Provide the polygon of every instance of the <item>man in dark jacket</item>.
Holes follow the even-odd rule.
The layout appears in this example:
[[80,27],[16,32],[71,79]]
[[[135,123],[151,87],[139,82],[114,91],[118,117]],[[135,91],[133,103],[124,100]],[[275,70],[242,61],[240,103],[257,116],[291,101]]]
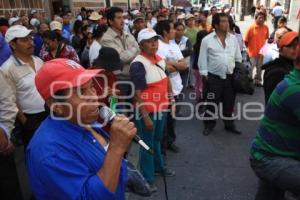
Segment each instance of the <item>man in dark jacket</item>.
[[296,58],[297,54],[297,50],[298,34],[297,32],[288,32],[282,37],[280,42],[279,45],[279,50],[280,54],[279,58],[276,59],[263,65],[261,68],[265,70],[264,79],[264,84],[263,84],[265,95],[265,102],[267,102],[271,94],[275,88],[278,83],[283,80],[285,75],[289,73],[293,68],[293,63]]

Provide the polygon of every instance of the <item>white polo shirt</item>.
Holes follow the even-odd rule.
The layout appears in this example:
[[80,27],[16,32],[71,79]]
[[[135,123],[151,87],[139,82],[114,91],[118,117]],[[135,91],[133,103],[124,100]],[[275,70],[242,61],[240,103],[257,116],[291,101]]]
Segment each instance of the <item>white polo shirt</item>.
[[89,57],[90,65],[91,67],[95,59],[97,59],[98,55],[99,57],[99,52],[101,48],[101,47],[100,43],[96,40],[95,39],[90,47],[89,52]]
[[45,111],[44,106],[44,101],[37,90],[35,84],[35,77],[36,73],[40,68],[44,62],[40,58],[32,56],[35,66],[35,70],[28,64],[23,62],[12,55],[0,68],[1,71],[5,77],[13,92],[16,97],[16,101],[19,108],[22,112],[29,114],[33,114]]
[[[167,44],[159,40],[159,47],[157,53],[160,57],[166,60],[176,61],[180,60],[184,58],[177,44],[175,44],[170,42]],[[172,91],[174,96],[176,96],[180,94],[183,88],[182,80],[178,71],[168,74],[172,85]]]

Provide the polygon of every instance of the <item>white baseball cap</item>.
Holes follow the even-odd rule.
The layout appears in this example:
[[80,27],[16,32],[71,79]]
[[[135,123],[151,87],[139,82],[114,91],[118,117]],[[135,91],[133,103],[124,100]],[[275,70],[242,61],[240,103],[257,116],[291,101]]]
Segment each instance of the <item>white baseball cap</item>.
[[33,9],[32,11],[31,9],[31,13],[32,15],[38,12],[36,11],[38,10]]
[[40,21],[38,19],[34,18],[33,17],[30,21],[30,24],[35,27],[37,27],[40,23]]
[[10,26],[14,25],[12,24],[20,20],[20,18],[18,17],[14,17],[10,18],[8,22]]
[[58,30],[62,30],[62,24],[60,22],[56,21],[52,21],[50,24],[50,29],[51,31]]
[[153,29],[149,28],[144,28],[146,29],[143,29],[139,32],[138,37],[138,43],[140,43],[144,40],[148,40],[152,38],[157,37],[157,38],[159,37],[155,31]]
[[18,38],[23,38],[29,35],[32,31],[33,30],[28,29],[25,27],[21,25],[13,25],[15,26],[11,26],[7,31],[5,35],[5,38],[8,43],[12,41],[13,39]]

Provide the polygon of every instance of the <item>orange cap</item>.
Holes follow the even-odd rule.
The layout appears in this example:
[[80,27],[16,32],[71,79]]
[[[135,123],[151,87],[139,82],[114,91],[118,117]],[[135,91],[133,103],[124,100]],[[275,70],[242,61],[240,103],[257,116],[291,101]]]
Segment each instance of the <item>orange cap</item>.
[[283,48],[282,47],[290,45],[292,41],[293,42],[298,36],[298,33],[294,31],[290,31],[292,32],[287,32],[287,33],[283,35],[279,43],[279,48]]

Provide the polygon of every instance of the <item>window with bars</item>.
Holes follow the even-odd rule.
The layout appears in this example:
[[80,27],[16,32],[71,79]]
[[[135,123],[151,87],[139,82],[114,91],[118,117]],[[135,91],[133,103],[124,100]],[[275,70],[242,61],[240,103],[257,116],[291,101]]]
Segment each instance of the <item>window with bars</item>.
[[30,13],[31,9],[35,9],[39,11],[44,11],[43,4],[43,0],[0,0],[0,16],[1,14],[3,15],[8,12],[10,13],[17,12],[18,14],[25,11],[25,12]]

